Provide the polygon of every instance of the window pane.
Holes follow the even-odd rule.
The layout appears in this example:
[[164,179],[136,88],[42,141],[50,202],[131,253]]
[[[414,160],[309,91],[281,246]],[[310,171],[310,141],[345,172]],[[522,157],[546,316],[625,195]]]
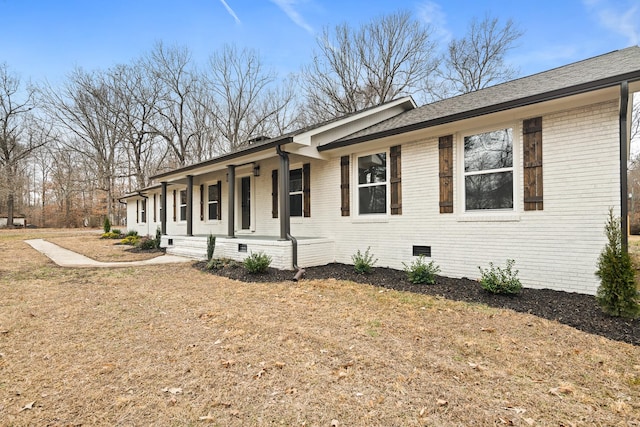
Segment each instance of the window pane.
[[217,202],[210,202],[208,205],[208,219],[210,220],[214,220],[218,219],[217,216],[217,206],[218,206]]
[[186,205],[187,203],[187,194],[186,190],[181,190],[180,193],[180,204],[182,205]]
[[302,203],[303,197],[302,199],[302,194],[293,194],[291,195],[290,196],[290,215],[298,217],[302,216]]
[[468,136],[464,138],[464,152],[465,172],[479,171],[513,167],[512,129],[504,129],[475,135]]
[[209,185],[208,188],[208,201],[217,201],[218,196],[218,192],[217,185]]
[[358,184],[367,184],[381,182],[386,182],[386,152],[377,154],[360,157],[358,159]]
[[186,220],[186,216],[187,209],[184,205],[180,207],[180,220]]
[[359,188],[359,214],[386,213],[386,184],[384,185],[378,185]]
[[465,178],[465,186],[466,210],[501,209],[513,208],[513,172],[501,172],[467,176]]
[[290,181],[289,185],[290,185],[289,191],[292,192],[300,192],[303,190],[302,185],[302,169],[296,169],[290,171]]

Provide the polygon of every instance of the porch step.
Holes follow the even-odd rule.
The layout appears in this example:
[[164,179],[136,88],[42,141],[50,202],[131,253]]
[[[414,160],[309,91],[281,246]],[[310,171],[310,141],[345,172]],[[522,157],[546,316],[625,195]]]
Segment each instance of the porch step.
[[[207,256],[207,237],[195,236],[173,236],[166,240],[163,239],[162,246],[166,247],[166,253],[168,254],[186,257],[201,260],[206,260]],[[169,239],[173,242],[169,245]]]
[[166,249],[166,253],[171,255],[175,255],[184,257],[191,258],[198,260],[206,260],[207,256],[206,249],[204,251],[197,248],[177,247],[169,247]]

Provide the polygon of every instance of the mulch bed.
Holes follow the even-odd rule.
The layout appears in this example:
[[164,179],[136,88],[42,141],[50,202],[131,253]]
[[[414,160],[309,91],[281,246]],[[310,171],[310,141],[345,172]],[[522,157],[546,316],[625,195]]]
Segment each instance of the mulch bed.
[[[330,279],[345,280],[397,290],[443,297],[452,300],[485,304],[492,307],[510,309],[518,312],[527,313],[568,325],[585,332],[640,346],[640,319],[628,319],[612,317],[603,313],[593,296],[547,289],[534,289],[524,288],[518,296],[495,295],[484,291],[476,280],[458,279],[438,276],[435,285],[415,285],[407,281],[404,271],[377,267],[368,275],[357,274],[352,265],[333,263],[323,266],[306,268],[304,279]],[[294,272],[270,268],[268,272],[263,274],[249,274],[243,267],[225,267],[210,273],[246,282],[279,282],[292,280]],[[206,263],[198,262],[194,266],[204,271]]]

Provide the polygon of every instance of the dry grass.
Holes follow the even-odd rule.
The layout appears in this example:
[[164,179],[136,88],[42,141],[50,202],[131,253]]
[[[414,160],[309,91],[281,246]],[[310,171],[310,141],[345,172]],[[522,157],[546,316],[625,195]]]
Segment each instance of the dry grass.
[[[98,261],[107,262],[132,261],[139,261],[153,258],[163,254],[161,253],[135,253],[128,251],[132,246],[117,244],[121,241],[118,239],[97,239],[103,230],[91,230],[91,231],[72,233],[68,235],[61,235],[47,238],[47,240],[60,246],[75,251]],[[77,239],[80,236],[88,234],[96,238],[84,239]]]
[[[522,314],[333,280],[270,284],[245,284],[202,273],[186,264],[113,269],[61,269],[22,242],[22,238],[40,237],[34,232],[0,232],[0,424],[21,426],[34,425],[297,425],[330,426],[335,419],[340,426],[483,425],[640,425],[640,348],[585,334],[563,325]],[[97,239],[90,234],[77,234],[71,242]]]

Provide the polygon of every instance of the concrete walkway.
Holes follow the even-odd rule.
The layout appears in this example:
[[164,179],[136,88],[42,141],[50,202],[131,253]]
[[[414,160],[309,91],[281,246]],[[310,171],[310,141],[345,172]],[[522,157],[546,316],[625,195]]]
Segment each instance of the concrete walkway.
[[193,262],[193,259],[171,255],[163,255],[151,259],[140,261],[114,262],[103,262],[97,261],[49,242],[42,239],[34,239],[32,240],[26,240],[25,242],[48,257],[59,266],[66,267],[122,267],[139,266],[163,264],[170,263]]

